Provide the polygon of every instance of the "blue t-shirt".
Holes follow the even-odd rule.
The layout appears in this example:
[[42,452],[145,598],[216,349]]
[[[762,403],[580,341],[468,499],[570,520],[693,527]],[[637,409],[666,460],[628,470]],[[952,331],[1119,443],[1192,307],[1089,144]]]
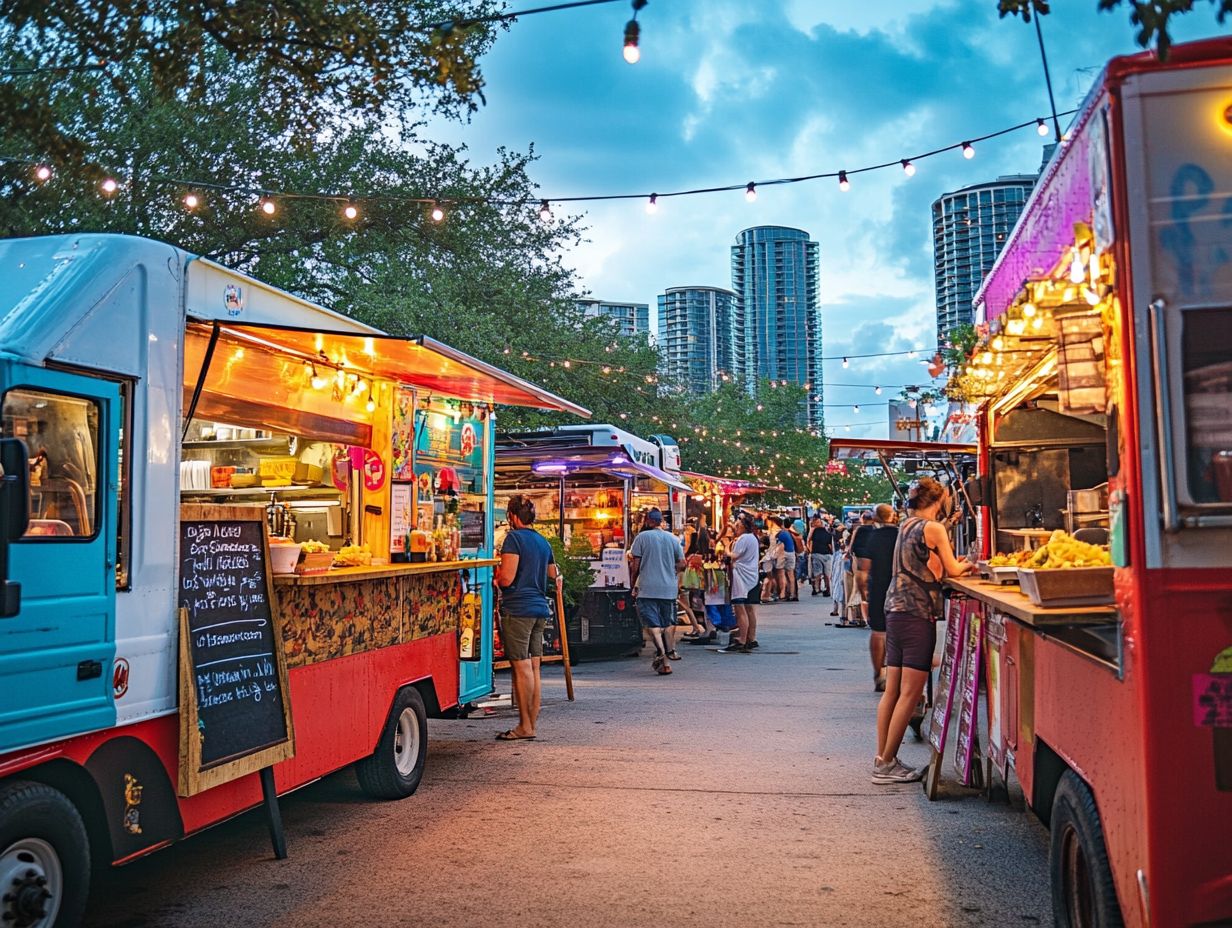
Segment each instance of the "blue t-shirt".
[[676,600],[679,588],[679,576],[675,567],[684,560],[683,549],[680,542],[666,530],[646,528],[637,535],[630,550],[631,556],[640,559],[637,583],[637,596],[648,599]]
[[549,616],[547,592],[547,566],[555,562],[550,544],[535,529],[510,529],[506,536],[501,549],[501,554],[517,555],[519,559],[513,583],[501,591],[501,610],[504,615],[531,618],[545,618]]
[[796,549],[793,537],[788,530],[784,529],[776,535],[776,540],[783,545],[785,553],[795,553]]

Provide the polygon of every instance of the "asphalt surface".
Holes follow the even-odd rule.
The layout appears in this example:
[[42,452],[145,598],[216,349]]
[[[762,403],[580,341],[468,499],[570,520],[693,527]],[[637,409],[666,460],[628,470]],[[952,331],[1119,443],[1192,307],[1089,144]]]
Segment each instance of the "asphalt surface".
[[[566,702],[560,665],[545,668],[545,700],[537,742],[496,743],[493,736],[513,723],[509,708],[466,720],[432,722],[427,773],[417,795],[401,802],[377,803],[362,796],[350,771],[341,772],[282,800],[291,857],[274,861],[263,817],[253,812],[113,872],[96,883],[86,924],[95,928],[219,925],[326,926],[369,925],[593,928],[597,926],[1012,926],[1049,925],[1047,833],[1015,795],[995,802],[956,785],[949,761],[940,800],[929,803],[919,785],[878,786],[870,783],[875,708],[865,631],[827,627],[829,600],[809,599],[760,608],[762,652],[740,656],[685,645],[671,677],[652,675],[648,656],[575,666],[576,702]],[[929,750],[909,735],[900,756],[915,767],[926,763]],[[497,690],[508,693],[508,674],[497,674]]]

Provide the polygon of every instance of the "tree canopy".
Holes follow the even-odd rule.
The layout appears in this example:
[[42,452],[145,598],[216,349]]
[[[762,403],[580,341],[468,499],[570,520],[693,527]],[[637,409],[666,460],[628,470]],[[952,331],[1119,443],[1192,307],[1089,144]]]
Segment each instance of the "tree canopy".
[[[1110,11],[1129,4],[1131,22],[1138,30],[1135,40],[1144,48],[1154,45],[1162,56],[1166,56],[1172,43],[1170,25],[1173,17],[1191,12],[1194,6],[1194,0],[1098,0],[1098,8],[1103,11]],[[1009,15],[1019,16],[1029,23],[1032,15],[1048,15],[1051,11],[1051,0],[999,0],[999,10],[1002,17]],[[1216,8],[1218,22],[1223,24],[1232,12],[1232,0],[1209,0],[1210,5]]]

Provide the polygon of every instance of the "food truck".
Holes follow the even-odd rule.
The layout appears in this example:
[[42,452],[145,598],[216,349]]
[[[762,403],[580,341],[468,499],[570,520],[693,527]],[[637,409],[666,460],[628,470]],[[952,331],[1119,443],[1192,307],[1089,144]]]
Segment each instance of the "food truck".
[[510,496],[518,492],[536,502],[538,530],[560,539],[566,551],[589,559],[594,582],[567,620],[569,648],[576,659],[608,657],[632,653],[641,647],[642,634],[631,597],[628,550],[641,526],[644,511],[658,507],[678,532],[683,525],[685,500],[693,490],[676,475],[660,468],[662,450],[676,448],[671,440],[651,442],[607,425],[501,434],[497,439],[495,510],[500,517]]
[[693,493],[686,500],[686,513],[688,517],[701,516],[705,517],[712,531],[721,531],[736,511],[743,506],[750,497],[760,497],[772,489],[780,490],[781,488],[767,486],[743,479],[717,476],[682,470],[679,475],[693,488]]
[[395,338],[166,244],[121,235],[70,235],[0,242],[0,409],[2,413],[0,512],[0,878],[3,925],[76,925],[84,909],[91,866],[130,860],[260,804],[354,762],[362,789],[382,798],[403,798],[418,787],[427,752],[426,717],[449,714],[492,689],[493,429],[497,405],[586,414],[581,408],[427,337]]
[[1166,62],[1146,53],[1110,61],[1043,174],[975,303],[982,341],[950,382],[950,393],[979,404],[981,539],[991,578],[952,581],[971,623],[970,646],[983,649],[988,698],[987,757],[1003,777],[1013,770],[1034,812],[1049,826],[1052,894],[1057,925],[1190,926],[1232,923],[1232,501],[1232,39],[1173,46]]

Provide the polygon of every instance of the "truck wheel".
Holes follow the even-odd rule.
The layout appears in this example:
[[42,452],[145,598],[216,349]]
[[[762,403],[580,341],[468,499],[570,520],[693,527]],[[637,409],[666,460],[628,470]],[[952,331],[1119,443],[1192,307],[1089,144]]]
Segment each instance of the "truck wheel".
[[1071,769],[1063,775],[1056,790],[1051,816],[1051,832],[1049,861],[1055,925],[1059,928],[1121,928],[1123,922],[1107,856],[1099,813],[1090,789]]
[[77,925],[83,916],[89,889],[90,867],[89,843],[82,818],[73,804],[64,794],[44,784],[27,781],[14,781],[0,785],[0,925],[17,928],[52,928]]
[[428,740],[426,711],[421,696],[415,688],[408,686],[399,691],[374,752],[356,764],[356,771],[359,783],[364,792],[376,799],[402,799],[414,793],[422,777],[426,761]]

